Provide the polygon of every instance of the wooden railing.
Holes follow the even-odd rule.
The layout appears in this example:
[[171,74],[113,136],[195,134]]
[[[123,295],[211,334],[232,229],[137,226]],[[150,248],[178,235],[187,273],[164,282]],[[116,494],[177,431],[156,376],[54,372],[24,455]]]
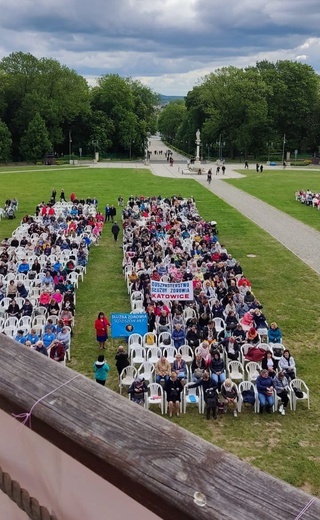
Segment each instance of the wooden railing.
[[[28,349],[1,334],[0,339],[0,408],[9,414],[28,413],[36,402],[52,391],[50,396],[39,402],[32,411],[32,429],[78,461],[162,518],[168,520],[204,519],[231,520],[295,520],[313,497],[255,468],[157,415],[132,403],[127,399],[81,376],[55,391],[60,385],[69,381],[77,374],[42,355]],[[320,501],[316,498],[302,516],[302,520],[320,520]]]

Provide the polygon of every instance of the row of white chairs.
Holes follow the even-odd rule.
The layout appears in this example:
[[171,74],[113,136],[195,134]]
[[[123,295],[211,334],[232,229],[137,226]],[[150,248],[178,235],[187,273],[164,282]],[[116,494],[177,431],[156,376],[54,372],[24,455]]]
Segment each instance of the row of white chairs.
[[[290,382],[288,396],[290,409],[295,411],[297,406],[297,402],[302,401],[307,401],[308,410],[310,407],[310,393],[309,389],[304,381],[296,378]],[[180,402],[180,413],[186,413],[186,409],[187,405],[195,404],[198,408],[199,414],[205,412],[205,403],[203,395],[202,387],[190,388],[186,384],[183,389],[182,398]],[[166,413],[168,404],[162,385],[151,381],[148,386],[148,393],[145,394],[145,408],[149,409],[150,405],[158,404],[162,414]],[[241,412],[244,404],[243,395],[244,390],[253,392],[254,398],[253,411],[259,414],[260,406],[257,389],[255,385],[252,381],[241,381],[238,386],[238,412]],[[138,370],[133,367],[127,367],[120,375],[120,395],[124,386],[130,387],[138,375],[143,375],[148,382],[150,380],[145,372],[140,369]],[[276,412],[282,399],[274,392],[274,402],[273,411]],[[297,397],[294,388],[299,389],[302,393],[302,397]]]

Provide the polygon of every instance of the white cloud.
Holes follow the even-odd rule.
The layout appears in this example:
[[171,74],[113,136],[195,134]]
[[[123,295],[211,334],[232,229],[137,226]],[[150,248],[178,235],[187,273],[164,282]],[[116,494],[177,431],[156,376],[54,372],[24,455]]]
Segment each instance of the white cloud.
[[140,77],[142,81],[161,93],[183,95],[195,85],[198,79],[219,67],[231,65],[244,67],[265,59],[272,61],[283,59],[297,60],[310,63],[316,70],[320,70],[320,40],[317,35],[320,24],[320,0],[287,0],[201,0],[92,0],[88,3],[78,0],[11,0],[0,0],[1,26],[0,58],[16,51],[30,52],[38,57],[44,56],[56,58],[62,63],[77,70],[92,82],[98,76],[108,73],[118,73],[124,76]]

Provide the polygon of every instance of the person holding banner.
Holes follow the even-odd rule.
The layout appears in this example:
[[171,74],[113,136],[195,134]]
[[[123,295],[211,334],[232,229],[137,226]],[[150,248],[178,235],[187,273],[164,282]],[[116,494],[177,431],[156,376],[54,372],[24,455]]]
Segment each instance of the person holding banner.
[[105,344],[108,338],[108,326],[110,326],[110,322],[109,321],[106,317],[103,312],[99,312],[98,317],[95,321],[94,325],[96,332],[96,338],[98,342],[99,346],[100,351],[101,350],[106,348]]

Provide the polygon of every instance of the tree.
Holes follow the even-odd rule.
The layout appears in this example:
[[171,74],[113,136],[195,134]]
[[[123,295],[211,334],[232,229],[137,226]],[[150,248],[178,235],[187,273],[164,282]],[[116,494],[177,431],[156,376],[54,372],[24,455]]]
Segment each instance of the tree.
[[29,124],[27,130],[22,137],[20,146],[21,152],[24,158],[35,163],[39,160],[42,160],[47,152],[51,151],[52,145],[49,138],[49,134],[46,127],[44,119],[37,113]]
[[11,154],[12,140],[10,132],[6,124],[0,120],[0,162],[3,163],[7,163],[9,159]]
[[269,91],[267,96],[269,111],[273,126],[273,132],[282,142],[282,135],[286,135],[287,146],[292,150],[296,149],[307,148],[319,139],[319,126],[314,124],[314,110],[318,115],[319,99],[319,77],[311,66],[298,62],[294,62],[287,60],[283,60],[275,63],[271,63],[267,61],[258,62],[256,66],[262,79],[268,86]]
[[[55,147],[63,142],[65,134],[64,126],[70,127],[79,115],[90,113],[89,88],[85,79],[74,71],[62,65],[56,60],[44,58],[38,59],[31,55],[18,52],[2,59],[0,65],[0,72],[6,80],[3,117],[11,132],[14,143],[14,154],[18,154],[20,139],[28,127],[28,125],[37,112],[44,119],[52,143]],[[0,110],[1,108],[1,94],[0,96]]]
[[159,115],[158,122],[158,126],[159,130],[166,140],[173,142],[173,140],[176,140],[179,129],[184,122],[187,116],[187,111],[186,106],[184,100],[176,100],[167,104],[162,110]]

